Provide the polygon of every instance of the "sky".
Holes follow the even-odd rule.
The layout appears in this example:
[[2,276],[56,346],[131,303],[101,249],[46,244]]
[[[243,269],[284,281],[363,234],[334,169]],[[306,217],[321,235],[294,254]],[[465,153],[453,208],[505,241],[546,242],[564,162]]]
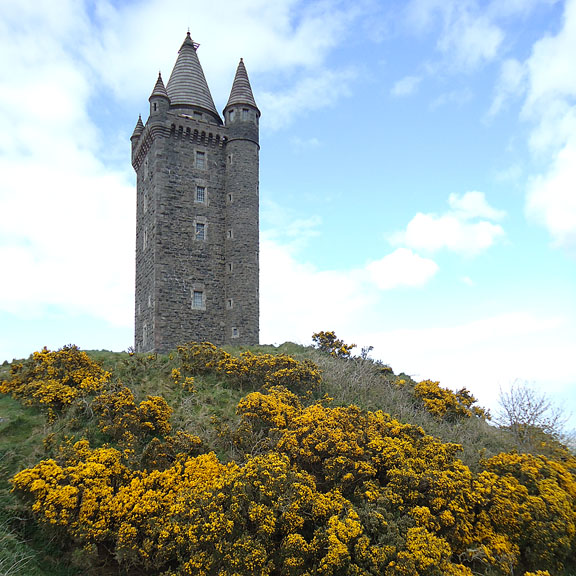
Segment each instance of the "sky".
[[483,405],[495,409],[500,391],[522,382],[546,395],[572,416],[571,427],[576,425],[576,0],[273,0],[0,0],[0,362],[25,357],[44,346],[53,349],[72,343],[84,349],[126,350],[133,345],[135,219],[135,175],[130,162],[130,137],[140,113],[146,122],[149,96],[160,70],[167,81],[188,28],[200,46],[198,54],[218,110],[225,106],[239,59],[243,57],[260,111],[261,297],[261,344],[310,343],[313,332],[332,329],[346,342],[373,348],[370,355],[419,380],[430,379],[452,389],[467,387]]

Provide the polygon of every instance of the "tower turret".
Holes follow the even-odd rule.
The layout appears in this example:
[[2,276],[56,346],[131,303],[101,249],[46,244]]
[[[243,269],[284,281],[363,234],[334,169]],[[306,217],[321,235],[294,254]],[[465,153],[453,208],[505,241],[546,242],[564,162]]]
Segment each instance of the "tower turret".
[[259,123],[260,113],[255,101],[246,69],[242,58],[241,57],[236,73],[228,102],[224,110],[225,123],[230,129],[230,138],[238,138],[250,140],[257,144],[259,141],[259,131],[258,127]]
[[142,121],[141,115],[140,114],[138,120],[131,137],[132,153],[134,153],[136,147],[140,138],[140,137],[144,130],[144,125]]
[[227,265],[226,288],[228,306],[227,329],[233,336],[245,341],[258,341],[259,321],[259,124],[260,112],[256,104],[243,60],[241,59],[238,66],[227,105],[224,110],[225,124],[228,130],[226,174],[227,203],[226,208],[226,223],[227,233],[225,251]]
[[170,99],[162,79],[161,73],[159,72],[158,78],[153,90],[149,98],[150,106],[150,117],[159,116],[166,113],[170,106]]

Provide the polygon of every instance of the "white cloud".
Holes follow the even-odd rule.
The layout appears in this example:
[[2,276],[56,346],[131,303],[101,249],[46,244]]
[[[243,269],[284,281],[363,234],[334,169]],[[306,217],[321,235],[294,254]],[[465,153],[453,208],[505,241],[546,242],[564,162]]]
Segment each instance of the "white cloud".
[[[500,225],[487,221],[502,219],[505,212],[493,208],[487,203],[483,193],[474,191],[462,195],[452,194],[448,197],[451,210],[442,215],[417,213],[409,223],[404,231],[396,235],[392,240],[397,244],[403,244],[410,248],[430,252],[435,252],[444,249],[467,256],[475,256],[483,252],[492,246],[505,235],[504,230]],[[475,221],[480,218],[485,219]]]
[[369,263],[366,267],[372,282],[381,290],[387,290],[399,287],[404,287],[408,286],[413,287],[426,285],[438,270],[438,266],[434,261],[422,257],[406,248],[398,248],[398,249],[379,260]]
[[261,305],[260,339],[264,342],[280,343],[286,341],[306,342],[313,332],[320,330],[324,326],[331,326],[342,332],[349,331],[357,318],[365,314],[372,300],[370,295],[363,285],[363,273],[357,270],[320,270],[315,266],[296,257],[293,246],[276,243],[264,237],[261,242],[260,252],[261,276],[260,283]]
[[115,172],[97,159],[101,143],[99,131],[90,117],[89,108],[94,86],[87,67],[78,54],[88,35],[88,26],[82,3],[64,1],[56,12],[50,3],[18,2],[5,6],[0,21],[0,67],[11,72],[0,79],[0,131],[4,135],[0,144],[0,167],[3,183],[0,195],[0,260],[10,273],[10,281],[0,283],[0,310],[40,317],[56,309],[103,319],[115,325],[128,325],[132,322],[133,248],[133,192],[127,166],[125,172]]
[[476,218],[486,218],[490,220],[502,220],[505,216],[505,212],[491,207],[486,201],[484,193],[477,191],[470,191],[462,195],[451,193],[448,200],[449,205],[459,219],[464,220],[468,220]]
[[573,56],[576,51],[576,2],[572,0],[567,0],[564,5],[563,26],[556,36],[547,36],[535,43],[531,56],[527,62],[529,81],[528,95],[525,105],[525,113],[530,114],[540,114],[547,109],[551,102],[576,96],[576,63]]
[[313,332],[328,326],[342,333],[353,333],[359,324],[373,317],[373,311],[384,291],[401,288],[423,287],[436,273],[439,267],[432,260],[420,257],[407,248],[400,248],[379,260],[370,262],[363,268],[335,270],[323,270],[302,258],[303,244],[298,240],[279,239],[277,235],[265,232],[261,235],[260,280],[261,308],[261,340],[265,342],[282,342],[288,340],[306,343]]
[[559,152],[552,166],[546,174],[535,177],[531,182],[528,189],[526,209],[528,217],[542,225],[548,230],[556,245],[565,248],[576,256],[576,147],[567,145],[564,149]]
[[481,65],[491,61],[498,57],[498,53],[504,39],[503,31],[490,16],[488,12],[484,10],[475,2],[463,2],[459,0],[413,0],[407,9],[408,22],[420,32],[429,29],[439,21],[441,29],[437,42],[437,48],[443,55],[448,66],[458,71],[472,71]]
[[400,97],[408,96],[416,92],[421,81],[423,77],[410,75],[411,76],[406,76],[395,83],[391,90],[391,93],[393,96]]
[[531,150],[548,165],[538,174],[529,179],[526,198],[526,212],[529,218],[546,228],[550,234],[556,246],[564,248],[573,253],[576,246],[576,197],[573,190],[576,176],[576,61],[573,56],[576,52],[576,0],[567,0],[564,5],[562,26],[557,34],[546,36],[534,44],[532,53],[525,63],[527,89],[521,117],[533,123],[530,139]]

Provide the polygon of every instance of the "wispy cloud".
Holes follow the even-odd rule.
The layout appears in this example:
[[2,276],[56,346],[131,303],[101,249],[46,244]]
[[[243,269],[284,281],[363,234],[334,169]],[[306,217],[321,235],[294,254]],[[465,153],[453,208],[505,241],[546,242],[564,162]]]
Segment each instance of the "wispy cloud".
[[419,76],[410,75],[403,78],[397,81],[393,86],[391,90],[391,95],[398,97],[403,97],[408,96],[416,92],[421,81],[423,77]]
[[495,59],[504,40],[504,32],[492,17],[475,2],[462,2],[458,0],[413,0],[409,5],[407,11],[408,22],[420,33],[439,28],[440,32],[436,44],[437,49],[444,59],[444,65],[457,71],[464,72],[472,71],[482,65]]
[[320,71],[313,75],[303,77],[285,89],[272,92],[268,91],[260,91],[258,98],[258,103],[263,112],[266,126],[272,129],[279,129],[289,124],[296,117],[307,113],[311,111],[334,105],[337,101],[350,94],[349,84],[356,76],[356,72],[351,68],[343,70],[326,70]]

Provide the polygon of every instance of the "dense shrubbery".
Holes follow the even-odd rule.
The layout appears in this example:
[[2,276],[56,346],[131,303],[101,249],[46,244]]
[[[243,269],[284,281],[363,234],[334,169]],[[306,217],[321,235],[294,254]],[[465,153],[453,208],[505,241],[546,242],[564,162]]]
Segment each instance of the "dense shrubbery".
[[[102,438],[99,445],[85,439],[69,440],[42,462],[13,476],[14,489],[55,536],[76,546],[87,565],[119,564],[142,575],[303,575],[470,576],[474,574],[559,574],[576,557],[576,484],[574,459],[556,461],[537,455],[503,453],[482,461],[474,472],[459,459],[460,445],[438,441],[419,427],[401,422],[382,411],[367,411],[354,406],[336,406],[328,397],[313,399],[306,391],[317,390],[321,381],[319,371],[311,361],[299,362],[286,355],[244,353],[237,358],[209,344],[191,344],[178,350],[178,364],[167,371],[167,379],[178,386],[193,376],[213,374],[233,386],[253,388],[237,405],[239,424],[229,435],[244,456],[229,462],[204,449],[201,439],[188,431],[172,429],[170,405],[160,396],[150,396],[138,403],[133,391],[106,376],[88,400]],[[422,402],[435,416],[447,420],[483,414],[470,408],[476,400],[465,390],[453,394],[428,381],[415,387],[415,402]],[[28,372],[37,382],[29,387],[20,367],[2,385],[3,392],[18,390],[21,401],[44,385],[34,371]],[[49,356],[62,353],[43,351],[43,364],[52,365]],[[94,364],[95,382],[105,373]],[[191,381],[182,394],[195,394]],[[68,382],[64,368],[58,377]]]

